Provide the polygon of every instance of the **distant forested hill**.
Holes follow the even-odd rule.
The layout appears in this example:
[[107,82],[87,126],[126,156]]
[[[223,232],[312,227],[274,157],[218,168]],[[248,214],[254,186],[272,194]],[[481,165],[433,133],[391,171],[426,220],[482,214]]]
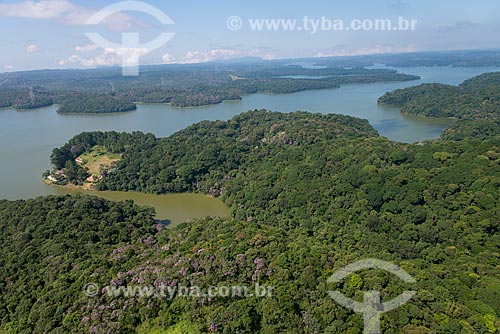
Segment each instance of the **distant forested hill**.
[[[341,85],[352,83],[367,83],[417,80],[417,76],[401,74],[393,70],[375,70],[358,67],[348,69],[335,67],[316,69],[308,69],[298,65],[291,65],[284,62],[272,63],[259,62],[255,63],[241,63],[157,66],[148,66],[141,69],[141,75],[137,77],[123,77],[119,68],[106,68],[87,70],[50,70],[8,73],[0,74],[0,107],[12,107],[18,109],[31,109],[58,103],[60,113],[92,113],[121,112],[135,109],[134,103],[169,103],[174,107],[189,107],[216,104],[228,100],[240,100],[244,94],[259,93],[284,94],[308,90],[337,88]],[[300,76],[295,79],[289,76]]]
[[379,99],[378,103],[402,107],[402,113],[432,117],[451,117],[461,119],[484,119],[489,118],[498,119],[500,114],[500,72],[495,73],[487,73],[465,81],[458,86],[445,85],[441,84],[423,84],[418,86],[400,89],[387,93]]
[[460,121],[445,131],[442,138],[453,140],[461,140],[467,138],[487,138],[498,135],[500,131],[500,73],[486,73],[465,81],[458,86],[454,86],[438,84],[424,84],[419,86],[402,89],[387,93],[379,99],[378,103],[401,107],[401,113],[431,117],[444,117],[455,118]]
[[62,114],[71,113],[103,113],[124,112],[134,110],[137,108],[135,104],[128,102],[121,101],[119,98],[107,95],[87,93],[86,94],[78,93],[74,93],[59,97],[57,101],[61,104],[57,112]]
[[[417,80],[417,76],[401,74],[389,69],[370,69],[364,68],[378,63],[399,67],[432,66],[480,67],[491,66],[500,66],[500,51],[492,50],[429,52],[341,57],[307,58],[301,59],[265,61],[261,59],[241,60],[196,64],[141,66],[141,76],[134,78],[122,77],[120,68],[102,68],[83,70],[48,70],[6,73],[0,73],[0,108],[11,107],[18,109],[32,109],[54,104],[61,105],[62,113],[69,109],[81,111],[72,105],[64,107],[63,102],[75,94],[80,96],[80,104],[85,106],[85,110],[80,112],[93,113],[103,112],[97,103],[93,105],[85,102],[95,94],[106,96],[106,112],[119,112],[124,110],[122,103],[128,104],[125,109],[129,110],[129,104],[137,102],[148,103],[169,103],[175,107],[189,107],[216,104],[226,100],[236,100],[247,94],[260,92],[265,93],[288,93],[315,89],[336,88],[344,84]],[[300,63],[314,65],[314,68],[303,68]]]

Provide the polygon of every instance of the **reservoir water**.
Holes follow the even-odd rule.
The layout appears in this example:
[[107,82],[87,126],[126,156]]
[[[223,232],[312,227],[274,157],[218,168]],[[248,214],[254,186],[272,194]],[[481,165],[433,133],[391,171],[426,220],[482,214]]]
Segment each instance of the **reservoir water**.
[[136,192],[104,191],[103,192],[69,189],[61,187],[52,187],[54,192],[60,195],[73,194],[84,194],[97,196],[112,201],[133,200],[137,205],[154,207],[156,212],[156,218],[171,227],[173,227],[179,224],[196,218],[213,217],[225,217],[229,215],[228,209],[223,202],[207,195],[186,193],[184,194],[173,194],[159,195],[147,194]]
[[[423,78],[419,81],[347,85],[337,89],[309,91],[283,95],[254,94],[244,97],[242,101],[225,103],[207,107],[184,109],[176,109],[166,105],[139,105],[137,110],[127,113],[100,115],[58,115],[54,106],[22,112],[9,109],[0,109],[0,199],[32,198],[37,196],[60,193],[60,189],[45,185],[42,181],[41,173],[50,168],[49,157],[52,149],[61,146],[74,136],[84,131],[140,131],[153,133],[159,137],[167,136],[192,124],[204,120],[227,120],[240,113],[254,109],[265,109],[284,112],[291,112],[299,110],[322,113],[340,113],[366,119],[378,130],[381,135],[397,141],[410,142],[438,138],[443,129],[450,125],[450,120],[431,120],[401,115],[398,109],[377,106],[377,99],[386,92],[423,83],[435,82],[449,84],[458,84],[462,81],[482,73],[500,71],[500,68],[475,68],[434,67],[430,68],[397,68],[402,73],[419,75]],[[219,201],[214,199],[211,204],[204,195],[198,204],[201,210],[194,215],[188,216],[185,211],[197,211],[192,207],[182,207],[178,198],[172,198],[171,205],[168,196],[162,198],[163,202],[155,203],[152,198],[139,198],[126,193],[114,199],[130,198],[145,204],[149,202],[160,211],[167,206],[170,213],[161,214],[161,219],[169,219],[175,216],[180,219],[221,214]]]

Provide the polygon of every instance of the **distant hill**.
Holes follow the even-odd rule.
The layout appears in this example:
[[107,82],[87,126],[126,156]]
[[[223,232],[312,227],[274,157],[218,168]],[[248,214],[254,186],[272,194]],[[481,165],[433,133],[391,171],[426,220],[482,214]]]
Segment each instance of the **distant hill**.
[[419,86],[402,89],[387,93],[377,101],[381,104],[392,105],[402,108],[401,113],[430,117],[443,117],[454,118],[460,121],[454,126],[444,131],[443,138],[458,140],[472,137],[477,138],[486,138],[500,134],[500,72],[483,74],[465,81],[458,86],[454,86],[438,84],[424,84]]

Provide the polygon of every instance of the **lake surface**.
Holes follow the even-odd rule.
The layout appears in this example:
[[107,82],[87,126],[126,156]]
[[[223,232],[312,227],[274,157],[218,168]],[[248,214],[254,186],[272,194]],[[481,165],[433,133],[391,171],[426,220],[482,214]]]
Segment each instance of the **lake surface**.
[[[57,194],[58,190],[44,184],[41,175],[45,170],[50,168],[49,157],[53,148],[61,146],[74,136],[84,131],[132,131],[136,130],[153,133],[159,137],[167,136],[192,124],[204,120],[227,120],[244,111],[263,108],[275,111],[290,112],[301,110],[322,113],[339,113],[366,119],[384,136],[397,141],[412,142],[428,139],[438,138],[443,129],[451,123],[447,120],[430,120],[404,116],[400,114],[398,109],[377,106],[377,98],[387,92],[396,89],[431,82],[458,84],[464,80],[485,72],[500,71],[500,68],[468,68],[434,67],[432,68],[402,68],[397,70],[404,73],[420,75],[423,80],[406,82],[346,85],[338,89],[309,91],[283,95],[257,94],[246,96],[239,102],[228,102],[208,107],[185,109],[175,109],[167,105],[139,105],[137,110],[126,113],[103,115],[58,115],[54,106],[28,111],[19,112],[11,109],[0,109],[0,154],[2,161],[0,165],[0,198],[12,199],[27,198],[50,194]],[[380,69],[385,66],[375,66]],[[186,210],[195,210],[191,207]]]
[[133,200],[137,205],[154,207],[156,211],[156,219],[164,221],[171,227],[177,226],[179,224],[196,218],[213,217],[227,217],[229,214],[228,209],[223,202],[207,195],[195,194],[176,194],[156,195],[133,192],[103,191],[104,192],[77,190],[53,186],[54,193],[62,195],[71,194],[84,194],[97,196],[112,201]]

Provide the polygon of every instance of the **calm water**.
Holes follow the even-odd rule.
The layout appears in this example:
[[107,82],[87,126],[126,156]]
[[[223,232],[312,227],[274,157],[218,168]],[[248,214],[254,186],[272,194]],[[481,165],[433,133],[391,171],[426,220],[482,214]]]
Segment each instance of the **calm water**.
[[207,195],[195,194],[178,194],[156,195],[146,194],[135,192],[126,192],[104,191],[105,192],[72,190],[60,187],[53,187],[55,192],[62,195],[80,193],[90,195],[94,195],[112,201],[132,200],[138,205],[155,207],[156,213],[156,218],[160,220],[167,220],[170,228],[184,222],[197,218],[203,218],[208,216],[215,217],[225,217],[229,215],[228,209],[222,201],[213,198]]
[[53,148],[61,146],[74,136],[84,131],[110,130],[151,132],[160,137],[167,136],[192,124],[204,120],[226,120],[246,110],[265,108],[270,110],[288,112],[299,110],[323,113],[339,113],[367,119],[382,135],[394,140],[409,142],[438,138],[442,130],[449,125],[449,121],[427,120],[402,116],[397,109],[384,108],[377,105],[376,99],[388,91],[427,82],[435,82],[455,84],[484,72],[500,71],[500,68],[466,68],[436,67],[434,68],[412,68],[398,69],[403,73],[422,75],[422,80],[403,83],[384,83],[343,86],[339,89],[312,91],[283,95],[272,95],[258,94],[247,96],[240,102],[230,102],[208,107],[188,109],[174,109],[167,105],[140,105],[136,111],[121,114],[99,115],[57,115],[55,106],[36,110],[19,112],[9,109],[0,109],[0,155],[2,159],[0,166],[0,198],[14,199],[35,197],[40,195],[57,194],[58,190],[44,184],[41,177],[42,172],[49,168],[49,156]]

